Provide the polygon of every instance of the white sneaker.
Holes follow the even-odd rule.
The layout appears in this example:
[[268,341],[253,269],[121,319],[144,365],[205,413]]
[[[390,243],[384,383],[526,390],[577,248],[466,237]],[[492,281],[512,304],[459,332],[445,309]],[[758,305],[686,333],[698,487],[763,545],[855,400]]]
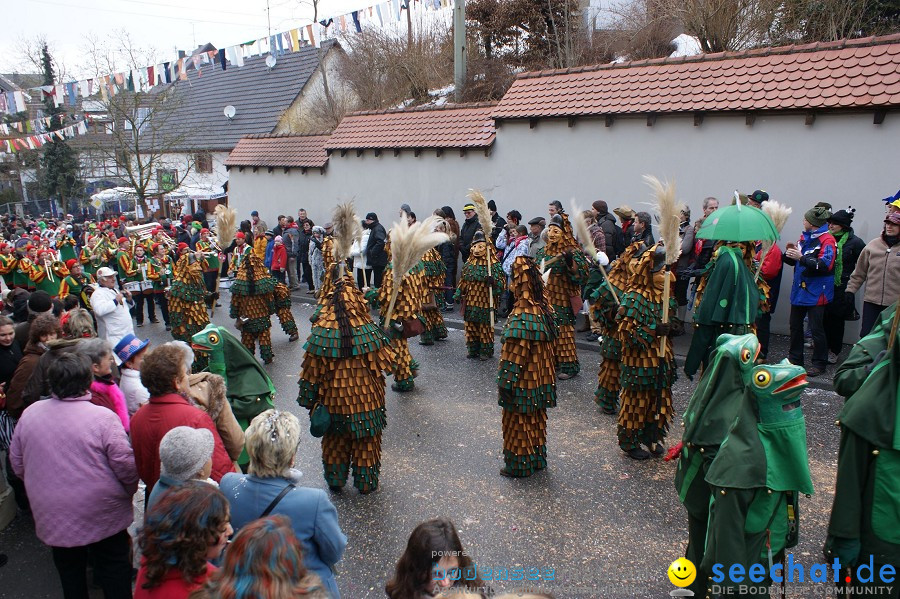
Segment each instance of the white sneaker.
[[829,352],[828,363],[829,364],[836,364],[838,361],[838,355],[832,352]]

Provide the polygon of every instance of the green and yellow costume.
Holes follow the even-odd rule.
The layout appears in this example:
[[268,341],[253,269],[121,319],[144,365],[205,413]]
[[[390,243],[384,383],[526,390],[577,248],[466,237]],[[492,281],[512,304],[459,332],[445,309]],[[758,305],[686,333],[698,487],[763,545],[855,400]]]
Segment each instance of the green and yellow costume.
[[502,269],[502,264],[488,255],[489,250],[483,232],[479,231],[474,234],[468,259],[463,265],[457,290],[454,297],[461,304],[464,321],[464,329],[468,354],[467,358],[479,358],[485,361],[494,355],[494,330],[491,324],[492,311],[489,294],[493,294],[493,312],[495,320],[500,295],[505,287],[505,274]]
[[424,271],[423,291],[425,296],[423,300],[423,317],[425,324],[425,329],[420,338],[420,345],[433,345],[434,341],[446,339],[448,335],[447,329],[440,308],[443,304],[443,287],[445,279],[446,267],[439,252],[435,248],[431,248],[425,254],[422,260]]
[[499,391],[498,404],[503,408],[502,417],[503,449],[505,465],[501,473],[507,476],[526,477],[547,466],[546,436],[547,408],[556,407],[556,386],[554,346],[558,331],[553,312],[548,300],[537,264],[529,256],[518,256],[512,264],[511,290],[516,300],[502,334],[503,342],[497,379]]
[[265,267],[263,262],[255,253],[251,253],[240,263],[231,291],[230,317],[240,320],[241,342],[253,356],[258,341],[261,358],[267,364],[273,361],[274,355],[271,344],[271,315],[275,313],[275,288],[277,282]]
[[352,466],[355,487],[363,494],[376,490],[379,482],[382,431],[386,427],[385,386],[384,372],[392,369],[394,358],[390,339],[372,320],[367,302],[342,266],[337,276],[331,276],[330,294],[320,298],[320,305],[314,316],[311,333],[306,343],[299,383],[298,403],[312,412],[318,404],[328,412],[330,422],[322,438],[322,455],[325,481],[334,490],[339,490],[345,485]]

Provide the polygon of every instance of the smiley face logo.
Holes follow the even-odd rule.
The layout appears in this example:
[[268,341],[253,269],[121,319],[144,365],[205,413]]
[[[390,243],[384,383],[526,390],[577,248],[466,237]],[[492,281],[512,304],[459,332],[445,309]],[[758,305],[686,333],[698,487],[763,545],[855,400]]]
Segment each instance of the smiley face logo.
[[686,587],[695,581],[697,571],[693,563],[688,559],[681,557],[670,564],[668,571],[668,576],[672,584],[678,587]]

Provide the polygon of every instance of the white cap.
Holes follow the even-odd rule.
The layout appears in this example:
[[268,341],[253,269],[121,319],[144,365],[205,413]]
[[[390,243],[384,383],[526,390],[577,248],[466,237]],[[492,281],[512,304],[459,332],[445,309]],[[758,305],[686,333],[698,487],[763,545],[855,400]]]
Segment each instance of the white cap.
[[98,279],[101,278],[113,276],[116,276],[117,272],[108,267],[102,267],[96,271],[96,275]]

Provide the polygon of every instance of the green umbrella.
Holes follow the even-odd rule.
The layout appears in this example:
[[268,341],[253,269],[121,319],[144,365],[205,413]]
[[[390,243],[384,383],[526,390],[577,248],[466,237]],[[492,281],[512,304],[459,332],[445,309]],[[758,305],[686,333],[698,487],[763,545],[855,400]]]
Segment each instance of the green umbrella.
[[773,240],[779,239],[779,234],[773,221],[765,212],[756,208],[738,203],[717,209],[705,219],[697,234],[697,238],[738,242],[748,241]]

